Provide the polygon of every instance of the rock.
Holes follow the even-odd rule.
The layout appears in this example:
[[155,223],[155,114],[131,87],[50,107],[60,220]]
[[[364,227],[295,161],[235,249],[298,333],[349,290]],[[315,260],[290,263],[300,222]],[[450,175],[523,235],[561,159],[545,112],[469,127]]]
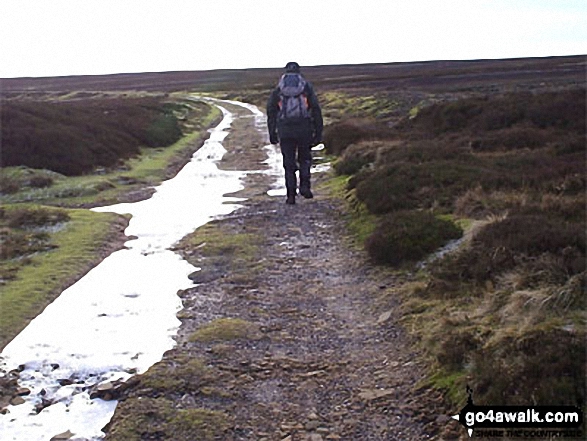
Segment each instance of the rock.
[[377,321],[377,324],[381,324],[384,323],[390,319],[392,314],[392,311],[390,310],[385,312],[380,315]]
[[115,386],[114,383],[110,382],[106,382],[104,383],[98,384],[97,388],[96,386],[96,391],[101,392],[108,391],[114,389]]
[[366,389],[368,390],[363,390],[359,393],[359,397],[364,400],[367,401],[371,401],[388,396],[393,394],[394,392],[393,390],[379,389]]
[[16,406],[23,404],[26,402],[21,396],[16,396],[11,399],[10,402],[11,405]]
[[307,431],[312,431],[317,429],[320,425],[320,423],[316,420],[310,420],[312,421],[308,421],[304,426]]
[[127,391],[130,388],[137,385],[140,381],[140,379],[136,377],[132,377],[126,382],[121,380],[113,381],[108,381],[94,385],[89,389],[90,399],[100,398],[106,401],[115,400],[119,399],[123,393]]
[[35,410],[37,414],[44,410],[46,408],[52,405],[54,403],[50,400],[47,400],[43,398],[42,398],[40,403],[37,403],[35,406]]
[[57,441],[68,440],[75,435],[70,431],[68,429],[67,431],[60,434],[56,435],[49,440],[52,441]]
[[26,396],[31,394],[31,390],[27,388],[21,387],[23,388],[18,388],[16,392],[16,395],[21,396]]

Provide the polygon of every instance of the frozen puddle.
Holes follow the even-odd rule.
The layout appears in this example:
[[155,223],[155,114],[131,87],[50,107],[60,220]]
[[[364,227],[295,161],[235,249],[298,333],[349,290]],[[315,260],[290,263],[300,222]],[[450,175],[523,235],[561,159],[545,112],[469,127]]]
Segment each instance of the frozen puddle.
[[[242,189],[243,172],[218,170],[216,163],[226,153],[222,143],[233,120],[233,115],[220,105],[224,117],[220,124],[211,131],[211,136],[176,177],[163,183],[149,200],[94,209],[105,212],[128,213],[133,215],[125,234],[137,237],[126,243],[127,249],[113,253],[78,282],[65,291],[22,331],[2,352],[0,370],[5,372],[25,366],[20,375],[20,385],[31,390],[23,405],[9,406],[9,413],[0,417],[0,440],[48,440],[54,436],[68,431],[74,434],[74,439],[101,439],[104,435],[101,430],[112,418],[117,402],[90,398],[88,388],[100,383],[127,379],[134,374],[143,372],[162,358],[163,353],[174,346],[173,338],[180,323],[175,316],[182,306],[177,291],[194,286],[187,276],[197,269],[168,249],[177,241],[214,217],[227,214],[238,208],[238,199],[222,196]],[[259,128],[264,124],[264,115],[253,106],[232,102],[252,110]]]

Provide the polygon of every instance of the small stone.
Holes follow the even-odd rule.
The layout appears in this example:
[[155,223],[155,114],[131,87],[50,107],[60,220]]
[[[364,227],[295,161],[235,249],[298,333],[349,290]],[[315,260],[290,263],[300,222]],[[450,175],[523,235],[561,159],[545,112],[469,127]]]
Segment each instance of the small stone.
[[385,312],[380,315],[377,321],[377,324],[381,324],[384,323],[390,319],[392,314],[392,311],[390,310]]
[[70,431],[63,432],[63,433],[53,436],[50,441],[57,441],[68,440],[75,435]]
[[309,431],[312,431],[317,429],[320,425],[320,423],[319,422],[315,420],[310,420],[312,421],[308,421],[305,425],[305,429]]
[[318,415],[314,412],[313,412],[308,415],[308,419],[312,420],[316,420],[319,419]]
[[106,391],[111,390],[114,388],[114,384],[111,382],[106,382],[98,385],[96,388],[97,391]]
[[31,390],[25,387],[17,389],[16,394],[16,395],[21,396],[26,396],[31,394]]
[[371,389],[367,390],[363,390],[359,393],[359,397],[364,400],[367,401],[371,401],[388,396],[393,394],[394,392],[393,390],[379,389]]
[[11,399],[10,402],[11,405],[16,406],[23,404],[26,402],[21,396],[16,396]]

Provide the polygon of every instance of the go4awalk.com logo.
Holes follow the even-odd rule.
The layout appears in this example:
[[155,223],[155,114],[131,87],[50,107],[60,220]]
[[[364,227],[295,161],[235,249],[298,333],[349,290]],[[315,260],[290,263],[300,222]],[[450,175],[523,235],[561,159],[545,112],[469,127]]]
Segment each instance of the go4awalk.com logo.
[[478,406],[473,403],[472,390],[467,386],[468,398],[467,405],[456,415],[451,417],[460,422],[466,429],[471,438],[475,432],[475,437],[510,438],[541,438],[545,439],[558,438],[576,438],[583,439],[583,434],[581,429],[583,422],[583,415],[581,410],[574,406]]

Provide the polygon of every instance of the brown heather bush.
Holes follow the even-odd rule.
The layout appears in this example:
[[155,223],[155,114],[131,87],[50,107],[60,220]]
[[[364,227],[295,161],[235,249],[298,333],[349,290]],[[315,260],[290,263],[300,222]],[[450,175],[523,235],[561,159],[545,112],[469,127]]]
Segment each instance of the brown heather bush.
[[379,150],[383,148],[384,143],[380,141],[361,141],[357,143],[349,145],[334,164],[334,169],[338,175],[352,175],[357,173],[362,169],[367,166],[374,164],[377,158]]
[[29,181],[29,186],[33,188],[45,188],[50,187],[53,185],[54,181],[51,177],[45,176],[33,176]]
[[373,233],[366,241],[365,246],[370,257],[377,263],[395,266],[408,262],[416,262],[443,246],[449,241],[461,237],[463,231],[451,221],[439,219],[431,213],[426,211],[398,211],[387,215],[383,217]]
[[565,222],[542,215],[513,214],[500,221],[492,223],[480,230],[473,240],[473,246],[483,247],[489,249],[505,249],[517,254],[523,254],[531,256],[537,256],[545,252],[558,254],[567,248],[575,248],[585,255],[585,230],[583,224]]
[[471,371],[472,385],[479,400],[496,405],[582,405],[585,401],[585,368],[586,350],[584,333],[555,329],[538,329],[518,335],[504,336],[488,343],[479,351],[472,354],[472,367]]
[[38,252],[47,251],[55,248],[56,246],[50,242],[50,237],[47,233],[16,231],[12,231],[8,229],[0,229],[0,240],[2,244],[0,248],[0,260],[5,260],[19,258],[33,254]]
[[22,165],[38,169],[47,169],[68,175],[79,175],[90,171],[99,166],[108,167],[116,165],[120,160],[136,155],[140,146],[151,147],[167,146],[181,138],[181,131],[173,112],[173,107],[155,98],[125,99],[115,99],[109,98],[62,102],[4,101],[1,111],[2,139],[2,166],[18,166]]
[[53,208],[40,208],[20,208],[6,212],[4,219],[7,225],[12,228],[32,228],[58,224],[59,223],[66,222],[71,218],[65,210]]
[[422,163],[402,162],[379,167],[372,171],[356,175],[348,181],[350,188],[356,188],[358,199],[365,203],[370,212],[377,214],[383,214],[398,210],[437,207],[450,211],[457,196],[476,186],[481,182],[497,182],[501,179],[498,174],[474,163],[469,164],[456,161],[446,161],[441,160]]
[[545,129],[552,128],[580,134],[585,134],[586,98],[585,89],[578,88],[574,90],[534,94],[530,93],[512,93],[501,96],[464,99],[448,103],[435,104],[421,110],[415,119],[403,121],[397,128],[402,131],[414,131],[430,135],[436,135],[467,130],[471,134],[483,133],[489,131],[497,131],[519,125],[529,128]]
[[365,140],[376,140],[389,138],[392,132],[383,124],[368,120],[354,119],[349,119],[327,126],[324,131],[323,138],[326,149],[329,154],[341,155],[348,146]]
[[[533,215],[515,214],[502,220],[488,224],[475,235],[470,245],[459,252],[445,257],[431,265],[432,280],[427,294],[444,297],[450,292],[465,292],[463,285],[483,286],[486,281],[497,282],[504,273],[515,270],[527,274],[527,286],[535,285],[543,277],[542,283],[563,283],[568,278],[585,270],[585,224],[565,222],[542,215]],[[559,266],[549,268],[550,273],[545,273],[544,261],[557,262]],[[529,283],[534,279],[535,283]],[[475,290],[471,287],[469,291]]]

